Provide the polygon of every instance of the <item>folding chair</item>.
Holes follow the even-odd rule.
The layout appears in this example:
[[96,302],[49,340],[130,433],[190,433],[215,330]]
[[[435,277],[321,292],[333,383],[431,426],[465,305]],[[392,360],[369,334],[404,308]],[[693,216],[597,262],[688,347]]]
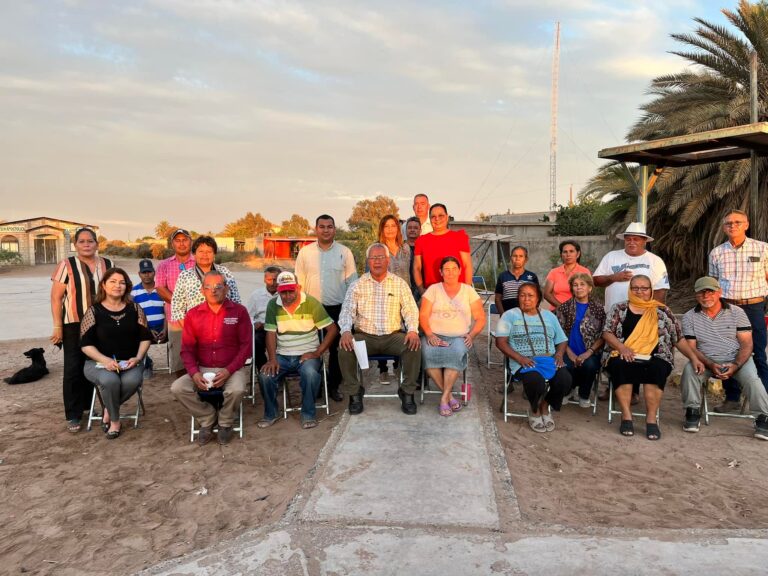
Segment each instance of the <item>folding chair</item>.
[[748,402],[746,396],[743,397],[741,405],[740,413],[721,413],[709,410],[707,395],[707,386],[708,380],[705,380],[702,384],[702,396],[701,411],[704,416],[704,421],[706,425],[710,425],[709,418],[710,416],[717,417],[722,417],[744,419],[756,419],[753,415],[748,413]]
[[491,354],[495,342],[496,332],[490,327],[492,326],[491,319],[492,315],[500,315],[500,311],[496,307],[495,303],[490,302],[487,308],[486,329],[487,327],[487,367],[490,368],[494,365],[502,365],[503,362],[492,361]]
[[[369,367],[375,365],[380,361],[387,361],[399,359],[399,357],[395,355],[369,355],[368,357]],[[392,393],[370,393],[366,390],[365,397],[366,399],[371,398],[398,398],[397,389]],[[404,379],[403,372],[403,363],[400,361],[399,372],[398,386],[401,387]],[[362,370],[358,363],[357,368],[358,378],[362,386],[363,378]]]
[[170,353],[169,340],[166,338],[165,340],[155,343],[150,344],[150,350],[154,347],[164,345],[165,349],[166,365],[161,367],[156,364],[153,359],[153,365],[152,369],[153,373],[156,372],[165,372],[170,373]]
[[[285,375],[283,382],[283,418],[287,420],[289,412],[301,412],[301,406],[297,407],[289,406],[288,382],[294,380],[299,381],[298,374],[298,370]],[[324,403],[320,404],[315,403],[315,409],[325,409],[327,415],[329,415],[329,401],[327,381],[327,373],[324,360],[321,357],[321,369]]]
[[[424,404],[425,398],[425,394],[442,394],[442,390],[432,390],[428,389],[427,384],[429,379],[426,370],[422,370],[420,385],[420,404]],[[462,374],[462,385],[459,392],[463,406],[466,406],[468,402],[466,388],[466,368]],[[453,389],[452,394],[454,395],[457,393]]]
[[[91,430],[93,420],[102,422],[102,416],[104,409],[104,403],[98,386],[94,384],[94,389],[90,406],[90,410],[88,416],[87,431]],[[134,424],[134,428],[138,428],[139,420],[140,415],[145,414],[145,410],[143,402],[142,391],[142,384],[137,389],[136,394],[137,398],[136,411],[132,414],[121,414],[120,420],[132,420]],[[97,414],[94,410],[97,397],[101,408],[101,414]]]
[[[202,400],[211,404],[218,411],[223,403],[223,389],[212,389],[205,392],[197,391],[198,395]],[[237,425],[233,427],[233,431],[238,433],[239,437],[242,439],[244,435],[243,416],[243,401],[241,400],[239,407],[239,415]],[[190,442],[194,442],[195,436],[199,434],[199,430],[195,426],[195,417],[191,415],[191,427]],[[213,432],[218,432],[218,425],[214,425]]]
[[[598,370],[595,376],[595,379],[592,388],[592,398],[590,401],[590,405],[592,409],[592,415],[595,416],[596,415],[600,382],[601,382],[601,370]],[[579,405],[579,400],[572,400],[570,396],[568,396],[563,399],[563,405],[572,404]],[[578,390],[575,387],[574,391]]]
[[[256,343],[255,338],[252,337],[252,352],[250,360],[251,372],[251,387],[250,394],[245,395],[244,399],[250,399],[253,405],[255,405],[257,383],[260,383],[260,373],[255,361],[256,355]],[[252,334],[254,330],[254,318],[251,316]]]
[[[609,374],[608,381],[608,424],[612,423],[613,415],[615,414],[620,415],[622,411],[614,409],[614,390],[612,380]],[[646,412],[636,412],[634,411],[630,413],[634,417],[644,418],[647,416]],[[657,410],[657,423],[660,419],[660,406]],[[596,410],[595,406],[594,410]]]
[[503,363],[504,369],[504,389],[503,406],[502,410],[504,415],[504,422],[508,422],[508,417],[512,417],[529,418],[529,410],[526,408],[525,412],[511,412],[509,409],[509,393],[514,390],[513,381],[514,375],[509,368],[508,360],[505,356]]
[[253,355],[245,361],[245,366],[251,366],[250,375],[251,373],[250,386],[250,392],[246,391],[246,393],[243,397],[244,400],[251,400],[253,406],[255,403],[255,373],[258,373],[258,370],[255,370],[254,356]]
[[480,275],[473,275],[472,280],[473,286],[479,295],[484,298],[483,305],[487,304],[491,296],[493,296],[494,292],[488,290],[484,277]]

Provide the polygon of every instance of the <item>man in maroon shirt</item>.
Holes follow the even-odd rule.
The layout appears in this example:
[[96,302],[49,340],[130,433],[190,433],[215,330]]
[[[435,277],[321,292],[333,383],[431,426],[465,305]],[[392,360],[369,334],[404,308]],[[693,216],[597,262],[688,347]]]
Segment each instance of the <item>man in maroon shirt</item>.
[[[190,310],[186,315],[182,336],[181,357],[187,373],[172,383],[171,390],[178,401],[200,422],[199,443],[205,446],[213,437],[213,428],[218,418],[218,442],[225,445],[231,440],[234,413],[246,391],[250,371],[244,365],[251,353],[252,330],[249,313],[245,307],[227,299],[227,285],[219,272],[211,271],[205,274],[201,288],[206,301]],[[213,405],[202,400],[198,392],[205,393],[212,389],[223,389],[223,403],[217,413]],[[216,374],[210,382],[203,375],[207,373]]]

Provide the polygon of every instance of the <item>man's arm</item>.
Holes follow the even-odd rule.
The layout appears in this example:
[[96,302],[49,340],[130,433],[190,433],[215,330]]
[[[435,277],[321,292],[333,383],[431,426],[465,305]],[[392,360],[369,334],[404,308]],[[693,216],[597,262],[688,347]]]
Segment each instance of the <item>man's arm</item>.
[[358,278],[356,266],[354,256],[351,251],[347,247],[344,261],[345,265],[344,276],[345,276],[344,281],[346,285],[346,289],[348,290],[352,283]]
[[229,373],[233,374],[244,366],[247,359],[251,356],[252,350],[252,346],[253,332],[249,314],[243,305],[237,306],[238,312],[237,337],[239,344],[238,352],[226,368]]
[[267,361],[261,368],[262,373],[269,376],[277,374],[279,367],[276,356],[277,333],[273,330],[266,330],[265,337],[265,342]]

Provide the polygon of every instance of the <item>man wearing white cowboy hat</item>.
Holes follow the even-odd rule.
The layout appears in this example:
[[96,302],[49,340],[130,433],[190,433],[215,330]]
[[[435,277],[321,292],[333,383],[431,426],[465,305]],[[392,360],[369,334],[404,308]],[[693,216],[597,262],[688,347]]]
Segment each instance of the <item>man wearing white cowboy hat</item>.
[[654,240],[646,232],[645,224],[638,222],[631,222],[624,233],[617,234],[616,237],[624,240],[624,249],[612,251],[606,254],[594,272],[593,277],[595,285],[605,288],[605,308],[607,312],[614,304],[628,300],[628,283],[634,274],[644,274],[651,279],[654,299],[663,303],[670,286],[666,266],[662,259],[646,250],[646,243]]

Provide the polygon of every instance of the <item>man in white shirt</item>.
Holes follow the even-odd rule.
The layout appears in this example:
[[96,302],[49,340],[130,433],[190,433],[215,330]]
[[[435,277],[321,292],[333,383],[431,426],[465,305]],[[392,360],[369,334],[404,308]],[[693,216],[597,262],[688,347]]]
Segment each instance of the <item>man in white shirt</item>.
[[281,271],[280,267],[270,266],[264,270],[264,286],[257,289],[250,295],[247,304],[247,308],[253,322],[254,332],[254,342],[255,356],[253,360],[259,371],[266,362],[266,336],[264,327],[265,315],[268,302],[277,294],[277,277]]
[[[354,351],[354,341],[365,341],[368,355],[391,355],[400,357],[404,376],[402,387],[398,390],[402,411],[410,416],[417,413],[417,407],[414,399],[421,362],[420,343],[418,332],[418,310],[409,285],[401,278],[388,272],[389,252],[386,246],[380,243],[375,243],[368,247],[366,255],[370,272],[364,274],[348,291],[339,318],[340,339],[339,360],[342,372],[344,390],[349,396],[349,414],[360,414],[363,410],[363,396],[365,391],[358,377],[356,357]],[[406,334],[401,329],[403,322],[406,327]],[[353,326],[356,332],[353,337],[352,330]]]
[[[413,206],[414,216],[419,220],[421,226],[421,230],[420,234],[425,234],[430,233],[433,231],[429,215],[430,203],[427,195],[422,193],[414,195]],[[404,239],[407,238],[407,222],[402,225],[402,234]]]
[[653,291],[653,298],[658,301],[664,303],[668,289],[670,288],[666,266],[660,257],[646,250],[646,243],[654,240],[646,232],[645,225],[639,222],[632,222],[624,233],[617,234],[617,238],[624,240],[624,249],[609,252],[604,256],[592,275],[595,285],[605,288],[605,309],[607,313],[614,304],[628,300],[628,292],[629,282],[634,274],[642,274],[648,276],[651,280]]
[[[324,214],[317,217],[315,229],[317,241],[302,248],[298,253],[295,264],[295,272],[298,282],[306,293],[320,301],[331,318],[337,322],[348,287],[358,278],[353,254],[346,246],[335,242],[335,222],[332,216]],[[328,394],[334,401],[341,401],[342,397],[339,391],[341,380],[338,358],[338,336],[330,345],[329,355]]]

